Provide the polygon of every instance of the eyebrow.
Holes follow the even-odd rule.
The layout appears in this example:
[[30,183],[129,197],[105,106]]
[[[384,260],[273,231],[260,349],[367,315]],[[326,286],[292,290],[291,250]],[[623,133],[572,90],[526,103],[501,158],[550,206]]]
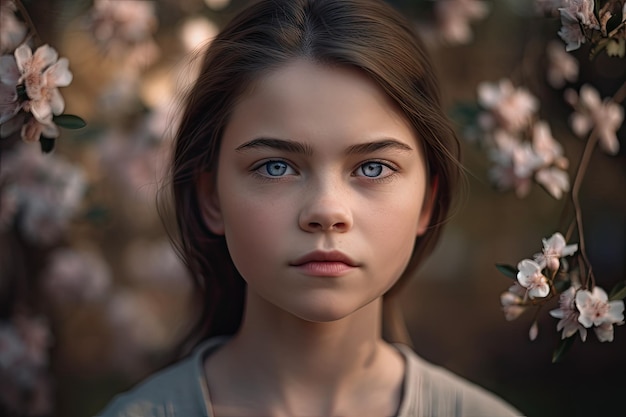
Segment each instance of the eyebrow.
[[[259,148],[268,148],[309,156],[313,154],[312,146],[295,141],[272,138],[256,138],[237,147],[235,151],[244,151],[248,149]],[[409,145],[394,139],[388,138],[371,142],[353,145],[347,148],[346,155],[361,154],[367,154],[384,149],[388,149],[397,150],[405,152],[409,152],[413,150]]]

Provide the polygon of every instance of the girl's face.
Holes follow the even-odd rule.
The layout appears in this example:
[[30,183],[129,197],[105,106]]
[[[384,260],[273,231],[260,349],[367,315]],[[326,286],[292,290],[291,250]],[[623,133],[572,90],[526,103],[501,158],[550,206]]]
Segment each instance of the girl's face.
[[262,302],[308,321],[323,322],[340,319],[379,298],[396,282],[409,261],[416,237],[424,232],[430,216],[430,203],[425,204],[426,171],[420,143],[408,122],[378,85],[357,70],[319,65],[306,60],[297,60],[259,79],[239,101],[225,130],[220,150],[216,179],[208,172],[200,181],[205,221],[214,233],[224,235],[234,263],[248,284],[248,292]]

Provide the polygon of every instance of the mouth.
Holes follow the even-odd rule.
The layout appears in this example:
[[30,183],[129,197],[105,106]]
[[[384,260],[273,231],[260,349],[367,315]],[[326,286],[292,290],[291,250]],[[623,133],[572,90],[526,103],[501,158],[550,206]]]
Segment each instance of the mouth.
[[289,264],[292,266],[301,266],[308,263],[342,263],[346,265],[351,267],[355,267],[359,266],[356,261],[352,260],[350,257],[339,251],[331,251],[327,252],[323,251],[316,251],[309,253]]
[[338,251],[332,251],[328,252],[320,251],[314,251],[294,261],[289,265],[297,268],[308,275],[319,276],[340,276],[360,266],[359,264],[348,256]]

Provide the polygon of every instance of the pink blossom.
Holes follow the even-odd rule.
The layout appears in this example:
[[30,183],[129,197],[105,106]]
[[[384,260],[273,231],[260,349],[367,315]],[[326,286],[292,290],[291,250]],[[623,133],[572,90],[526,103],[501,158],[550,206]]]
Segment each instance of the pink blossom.
[[564,169],[569,165],[569,161],[563,155],[563,149],[559,142],[556,141],[552,135],[551,129],[547,122],[540,120],[534,124],[533,128],[532,145],[534,152],[541,160],[544,166],[554,164],[558,167]]
[[82,249],[78,250],[67,248],[59,248],[52,252],[46,269],[42,277],[43,286],[47,293],[52,296],[55,300],[64,302],[71,301],[91,301],[99,299],[105,295],[111,284],[111,270],[104,260],[95,252]]
[[556,167],[550,167],[548,168],[543,168],[537,171],[535,175],[535,180],[546,189],[550,195],[557,199],[562,197],[564,192],[568,192],[570,188],[569,177],[566,171]]
[[525,259],[517,264],[518,271],[517,278],[520,285],[528,290],[528,296],[531,298],[541,298],[545,297],[549,294],[550,290],[547,279],[541,272],[542,269],[539,264],[529,259]]
[[580,88],[580,95],[578,95],[572,90],[567,90],[565,96],[566,100],[575,107],[575,111],[570,119],[570,124],[575,134],[581,137],[586,135],[594,126],[598,135],[600,146],[604,151],[614,156],[619,151],[619,144],[616,132],[620,127],[624,118],[624,111],[623,107],[609,99],[601,100],[598,91],[590,85],[586,84]]
[[526,309],[526,308],[523,304],[526,293],[526,289],[524,288],[517,282],[505,292],[501,294],[500,299],[505,318],[508,322],[514,320],[520,316]]
[[553,271],[558,270],[559,266],[559,260],[560,258],[573,255],[578,249],[578,244],[566,245],[565,239],[561,233],[556,232],[548,239],[543,239],[543,253],[535,254],[534,259],[542,268],[546,267]]
[[576,293],[576,306],[580,313],[578,320],[581,324],[587,328],[594,326],[599,326],[603,324],[611,324],[618,323],[624,320],[624,303],[622,300],[608,301],[608,296],[604,290],[596,286],[591,292],[587,290],[581,290]]
[[463,44],[472,41],[472,32],[470,26],[470,22],[483,19],[488,14],[489,8],[487,4],[483,1],[473,0],[440,0],[435,3],[435,13],[437,20],[437,25],[442,38],[447,42],[454,44]]
[[550,311],[549,313],[552,317],[560,319],[557,325],[557,331],[562,331],[561,339],[563,339],[573,336],[578,331],[583,342],[586,340],[587,334],[587,329],[578,322],[579,313],[577,309],[576,310],[575,301],[577,287],[572,286],[562,293],[559,298],[559,308]]
[[557,41],[550,41],[547,47],[547,54],[549,65],[548,64],[547,78],[550,85],[555,88],[561,88],[565,85],[566,81],[570,82],[574,82],[578,79],[579,67],[578,62],[575,57],[568,53],[566,51],[562,44]]
[[594,0],[565,0],[559,10],[563,19],[564,14],[569,19],[576,20],[585,26],[595,29],[599,29],[599,24],[594,13]]
[[11,193],[16,200],[19,208],[19,216],[13,217],[19,221],[18,228],[29,242],[46,245],[56,242],[63,234],[81,204],[85,189],[85,178],[82,170],[61,158],[54,155],[44,155],[37,149],[30,146],[23,145],[15,147],[3,162],[2,170],[0,172],[0,182],[4,182],[3,192]]
[[28,121],[22,125],[21,132],[21,138],[26,142],[38,142],[41,136],[48,138],[57,138],[60,133],[58,128],[52,120],[51,115],[44,120],[42,122],[34,117],[27,118]]
[[57,87],[69,86],[73,77],[68,68],[69,63],[66,58],[59,59],[56,51],[47,45],[37,48],[34,54],[29,46],[23,44],[15,50],[15,57],[21,76],[18,82],[24,84],[28,99],[24,104],[24,109],[31,112],[40,123],[49,123],[52,115],[58,115],[63,112],[65,103]]
[[505,190],[514,189],[517,197],[520,198],[524,198],[530,191],[532,183],[530,177],[521,178],[516,175],[515,170],[511,162],[507,164],[501,164],[493,166],[490,170],[488,174],[490,181],[500,190]]
[[539,329],[537,321],[535,320],[531,326],[529,330],[529,339],[532,341],[536,340],[536,339],[538,335]]
[[529,92],[524,88],[515,88],[509,79],[503,79],[497,84],[483,82],[478,87],[478,100],[481,105],[490,111],[489,117],[493,119],[493,124],[500,126],[504,129],[514,132],[518,132],[529,125],[534,114],[539,109],[539,101]]
[[158,57],[159,49],[152,37],[157,28],[157,22],[154,1],[134,0],[117,1],[113,0],[95,0],[89,16],[88,24],[95,39],[105,51],[115,57],[123,57],[130,68],[144,67],[152,63]]

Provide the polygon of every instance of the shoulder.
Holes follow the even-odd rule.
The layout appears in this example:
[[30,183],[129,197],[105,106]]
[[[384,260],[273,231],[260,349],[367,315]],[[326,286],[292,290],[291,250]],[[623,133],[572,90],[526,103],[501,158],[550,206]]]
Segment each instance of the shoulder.
[[198,407],[202,404],[201,397],[197,398],[201,390],[199,382],[194,376],[192,359],[188,358],[153,375],[130,390],[117,395],[98,416],[103,417],[173,417],[177,415],[186,415],[193,416],[192,411],[198,416]]
[[442,367],[429,363],[415,354],[409,347],[399,346],[407,361],[407,373],[405,385],[407,401],[406,408],[407,413],[401,416],[445,416],[480,417],[504,417],[523,416],[523,414],[499,397],[478,385],[463,378]]
[[209,340],[198,347],[193,354],[177,363],[157,372],[130,390],[115,396],[112,400],[96,417],[198,417],[207,415],[206,405],[208,400],[202,364],[203,359],[208,352],[219,345],[222,341],[214,340]]

